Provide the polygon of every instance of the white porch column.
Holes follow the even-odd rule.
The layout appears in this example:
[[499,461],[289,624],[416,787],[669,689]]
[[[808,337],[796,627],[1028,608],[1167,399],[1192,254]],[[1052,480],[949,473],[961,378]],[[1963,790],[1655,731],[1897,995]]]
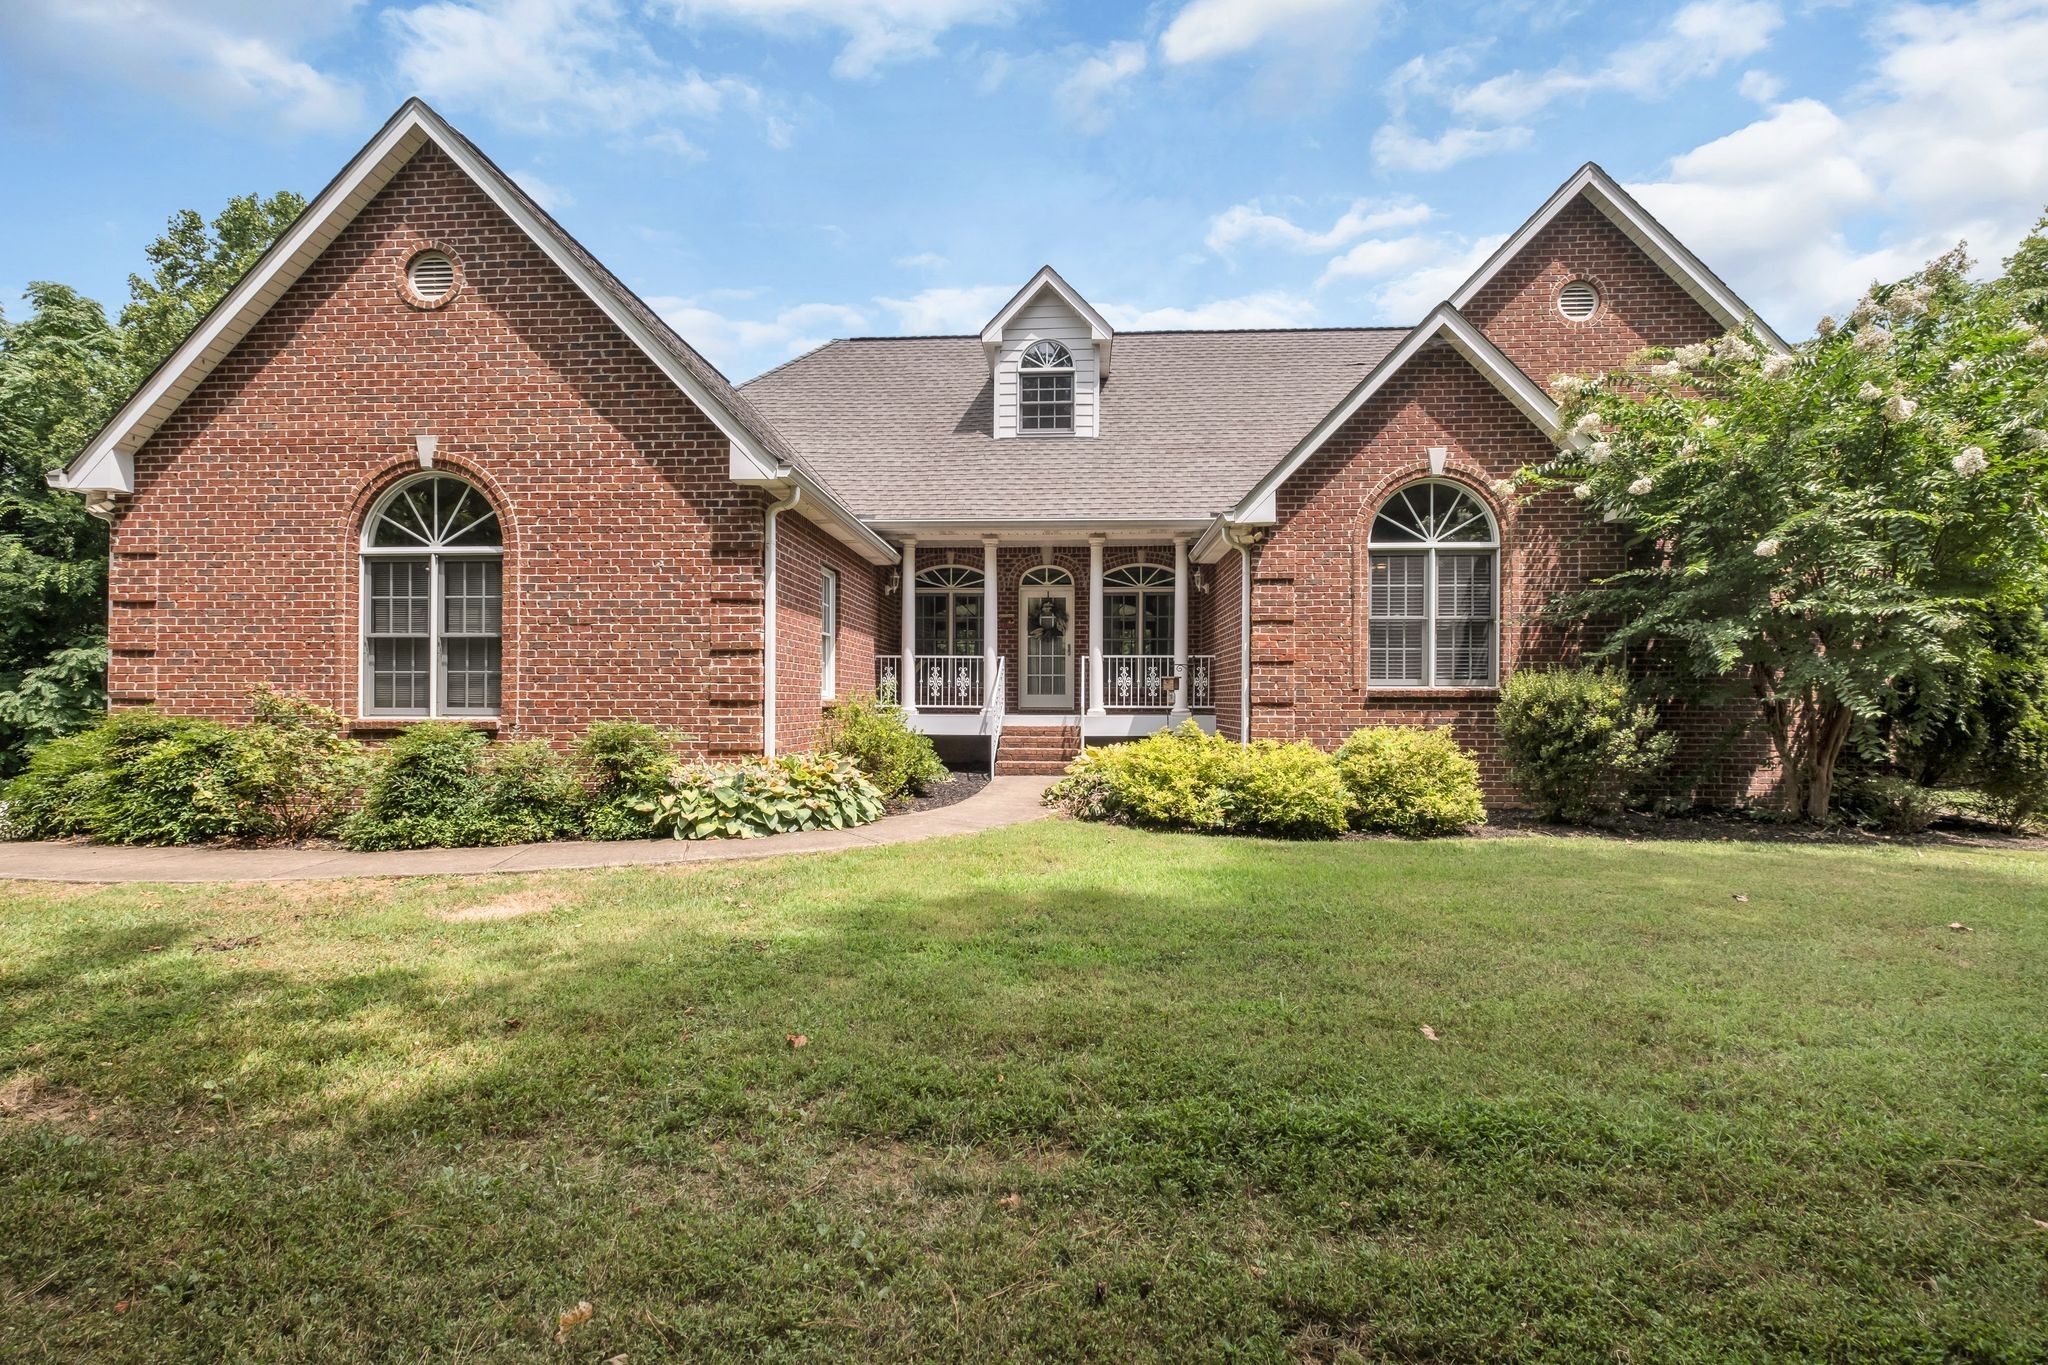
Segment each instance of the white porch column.
[[984,584],[982,599],[982,650],[983,704],[987,706],[989,699],[987,689],[994,686],[996,677],[996,661],[1000,651],[998,641],[997,569],[998,555],[997,538],[992,535],[983,537],[983,562]]
[[906,714],[915,712],[915,615],[916,539],[906,537],[901,544],[901,604],[900,609],[901,659],[899,665],[898,702]]
[[1170,723],[1177,725],[1190,715],[1190,687],[1188,642],[1189,578],[1188,541],[1185,535],[1173,536],[1175,567],[1173,610],[1173,675],[1178,680],[1169,716]]
[[1099,534],[1089,536],[1090,566],[1088,654],[1087,659],[1088,714],[1105,715],[1103,657],[1105,628],[1104,617],[1104,559],[1105,537]]

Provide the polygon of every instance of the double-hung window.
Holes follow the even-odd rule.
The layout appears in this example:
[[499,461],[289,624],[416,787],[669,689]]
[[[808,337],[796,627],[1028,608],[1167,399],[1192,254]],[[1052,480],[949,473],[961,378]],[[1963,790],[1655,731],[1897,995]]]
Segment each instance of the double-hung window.
[[839,577],[836,571],[824,568],[821,572],[821,595],[820,616],[821,638],[821,696],[828,701],[837,696],[836,661],[839,614]]
[[1383,686],[1440,687],[1492,686],[1497,676],[1498,632],[1498,535],[1492,516],[1473,494],[1453,483],[1433,481],[1408,486],[1391,497],[1374,520],[1369,535],[1369,684]]
[[362,702],[364,715],[413,716],[493,716],[500,709],[502,685],[503,551],[498,516],[482,493],[464,481],[444,475],[426,475],[399,485],[376,506],[366,523],[362,540]]
[[1051,340],[1034,341],[1024,350],[1019,363],[1019,427],[1025,433],[1073,432],[1074,427],[1074,362],[1066,346]]

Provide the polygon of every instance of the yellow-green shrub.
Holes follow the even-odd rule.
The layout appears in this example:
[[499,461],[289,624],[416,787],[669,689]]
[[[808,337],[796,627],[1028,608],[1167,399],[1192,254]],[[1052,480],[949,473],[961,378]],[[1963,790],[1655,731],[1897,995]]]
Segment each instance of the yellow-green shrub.
[[1205,734],[1191,721],[1176,730],[1158,732],[1141,740],[1092,748],[1080,757],[1048,792],[1046,800],[1078,818],[1115,820],[1150,828],[1203,832],[1257,833],[1286,837],[1332,837],[1346,829],[1350,800],[1329,758],[1309,745],[1262,742],[1246,747],[1224,737]]
[[1336,753],[1335,765],[1354,802],[1352,824],[1357,829],[1414,836],[1445,834],[1486,822],[1475,760],[1457,745],[1448,726],[1432,729],[1378,725],[1354,731]]

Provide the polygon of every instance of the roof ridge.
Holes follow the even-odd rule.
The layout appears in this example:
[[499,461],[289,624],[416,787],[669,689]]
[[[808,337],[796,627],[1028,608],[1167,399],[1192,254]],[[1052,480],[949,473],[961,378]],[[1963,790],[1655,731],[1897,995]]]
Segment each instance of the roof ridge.
[[840,344],[844,338],[832,338],[813,346],[742,382],[738,387],[743,390],[750,385],[757,383],[806,360],[833,346]]
[[[1415,324],[1369,324],[1352,326],[1208,328],[1166,328],[1122,330],[1117,333],[1119,337],[1142,336],[1213,336],[1226,335],[1339,333],[1344,332],[1382,332],[1405,333],[1414,329]],[[836,338],[824,345],[840,342],[927,341],[945,340],[978,341],[978,335],[970,333],[926,333],[922,334],[870,334]]]

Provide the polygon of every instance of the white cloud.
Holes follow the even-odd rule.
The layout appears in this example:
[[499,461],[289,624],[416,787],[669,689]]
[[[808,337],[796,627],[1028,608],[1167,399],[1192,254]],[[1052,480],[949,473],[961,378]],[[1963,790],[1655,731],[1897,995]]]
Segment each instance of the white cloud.
[[942,269],[947,263],[946,258],[938,253],[930,251],[925,251],[898,257],[892,262],[895,266],[905,269]]
[[871,76],[884,64],[934,55],[938,38],[950,28],[968,24],[1008,23],[1017,10],[1016,0],[666,0],[666,8],[684,23],[727,22],[778,31],[830,30],[845,36],[846,45],[834,63],[834,74],[855,78]]
[[1302,327],[1314,323],[1317,305],[1306,297],[1280,290],[1269,290],[1235,298],[1216,300],[1191,307],[1165,307],[1144,309],[1128,305],[1105,305],[1101,311],[1114,327],[1126,330],[1156,330]]
[[1167,25],[1160,38],[1160,55],[1168,64],[1179,65],[1233,55],[1276,39],[1311,43],[1346,33],[1381,8],[1376,0],[1190,0]]
[[1379,202],[1363,199],[1355,200],[1329,229],[1319,231],[1303,228],[1286,217],[1263,210],[1256,200],[1234,206],[1213,217],[1205,242],[1210,251],[1223,255],[1242,243],[1279,246],[1302,252],[1321,252],[1334,249],[1372,232],[1417,225],[1431,219],[1432,211],[1427,204],[1408,202]]
[[684,156],[702,155],[693,140],[678,128],[678,121],[708,121],[732,106],[758,112],[766,103],[757,88],[734,77],[710,77],[663,63],[623,18],[616,0],[437,0],[411,8],[386,11],[385,20],[400,42],[398,69],[403,82],[432,100],[483,110],[501,124],[529,131],[569,130],[635,136],[651,147]]
[[204,5],[172,0],[14,0],[0,7],[0,45],[50,71],[83,76],[165,96],[221,119],[260,118],[288,131],[358,128],[364,119],[361,89],[353,82],[320,70],[294,54],[297,48],[348,23],[361,0],[277,0],[273,3],[229,0]]
[[877,305],[894,316],[897,333],[907,335],[954,335],[978,331],[1016,291],[1016,285],[986,285],[969,287],[936,287],[925,289],[906,299],[880,297],[875,300]]
[[1141,41],[1112,42],[1099,53],[1081,60],[1055,91],[1055,101],[1066,117],[1083,131],[1098,131],[1107,126],[1111,116],[1111,102],[1125,82],[1144,71],[1147,65],[1146,48]]
[[1467,119],[1511,124],[1530,118],[1558,99],[1602,92],[1625,93],[1641,99],[1660,99],[1685,82],[1711,75],[1766,48],[1784,18],[1778,6],[1770,0],[1696,0],[1676,13],[1662,34],[1616,50],[1591,74],[1561,65],[1540,73],[1510,72],[1452,94],[1450,108]]
[[1440,241],[1430,262],[1404,271],[1373,293],[1370,299],[1383,319],[1399,322],[1417,322],[1433,307],[1447,298],[1506,239],[1505,234],[1483,237],[1473,242]]
[[1746,98],[1764,104],[1775,102],[1783,90],[1783,81],[1772,73],[1758,69],[1745,72],[1737,86],[1738,92]]
[[1417,171],[1439,171],[1476,156],[1517,149],[1531,141],[1532,129],[1518,125],[1490,128],[1454,127],[1434,138],[1422,137],[1403,124],[1387,123],[1376,132],[1371,145],[1376,165],[1382,169]]
[[705,298],[654,297],[647,301],[677,332],[729,374],[746,374],[748,367],[775,363],[811,349],[833,338],[860,332],[868,326],[867,318],[859,309],[828,303],[807,303],[782,310],[767,320],[737,319],[707,305],[717,296],[747,295],[755,291],[717,291]]
[[513,173],[514,180],[544,209],[553,215],[574,204],[575,198],[572,193],[543,178],[531,169]]
[[[1665,179],[1632,187],[1648,207],[1781,327],[1797,333],[1821,310],[1841,308],[1874,278],[1897,277],[1964,238],[1985,255],[2008,252],[2048,202],[2048,4],[2041,0],[1983,0],[1962,10],[1911,5],[1886,12],[1871,31],[1880,52],[1874,78],[1838,108],[1806,98],[1772,106],[1760,120],[1675,158]],[[1859,234],[1862,221],[1881,212],[1891,225],[1880,235]]]
[[1392,273],[1435,264],[1441,259],[1444,249],[1438,240],[1420,236],[1410,236],[1386,239],[1371,239],[1358,243],[1329,262],[1319,282],[1325,284],[1344,279],[1380,278]]

